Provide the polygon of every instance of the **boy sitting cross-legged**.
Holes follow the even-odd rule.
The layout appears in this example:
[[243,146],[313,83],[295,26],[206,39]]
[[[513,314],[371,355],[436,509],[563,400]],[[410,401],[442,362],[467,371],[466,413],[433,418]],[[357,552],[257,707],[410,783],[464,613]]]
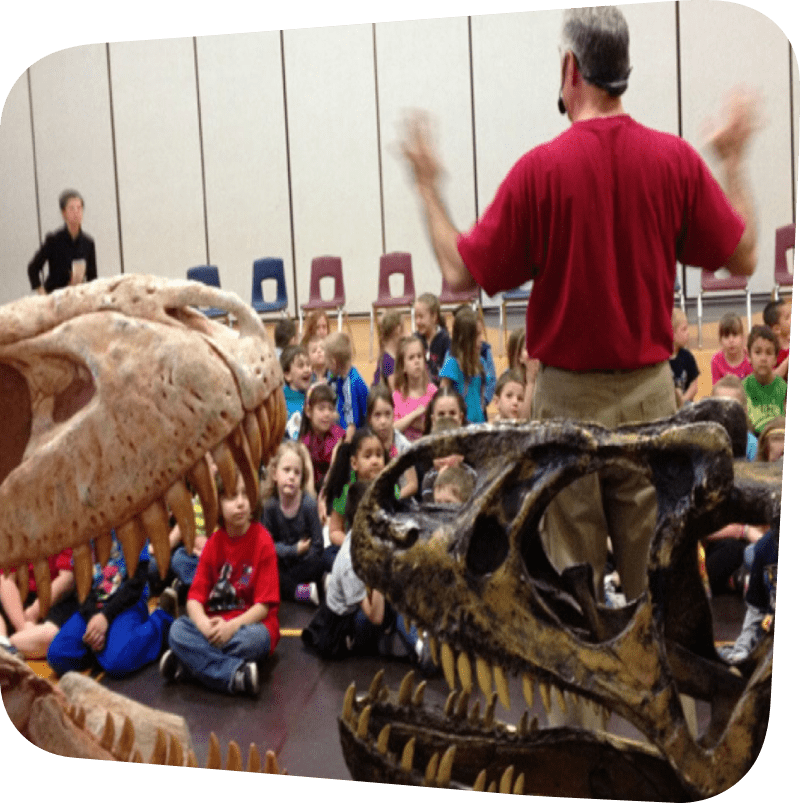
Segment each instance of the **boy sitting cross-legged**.
[[754,371],[742,381],[747,399],[747,408],[748,416],[755,432],[759,433],[768,422],[777,416],[785,414],[785,406],[787,391],[787,383],[775,374],[775,368],[778,351],[778,341],[774,332],[768,326],[754,325],[750,333],[747,346],[750,360]]

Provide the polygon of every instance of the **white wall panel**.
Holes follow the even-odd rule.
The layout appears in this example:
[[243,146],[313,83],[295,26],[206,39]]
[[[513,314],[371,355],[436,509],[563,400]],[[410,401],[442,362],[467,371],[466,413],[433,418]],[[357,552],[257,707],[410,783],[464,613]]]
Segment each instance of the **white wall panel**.
[[124,269],[126,273],[151,273],[172,278],[185,278],[187,268],[206,262],[206,253],[197,100],[193,47],[191,38],[110,44],[113,107],[117,152]]
[[120,273],[120,262],[106,49],[105,45],[97,44],[60,51],[42,59],[30,68],[39,201],[43,235],[64,225],[57,198],[65,188],[76,188],[83,196],[85,205],[83,228],[95,240],[98,276],[111,276]]
[[234,291],[247,301],[251,298],[253,260],[260,257],[272,256],[284,259],[290,313],[294,314],[294,292],[281,56],[279,31],[198,38],[197,43],[203,154],[205,167],[210,262],[220,268],[223,287]]
[[30,108],[27,75],[26,71],[15,83],[5,101],[0,120],[0,184],[3,188],[1,199],[0,232],[0,304],[4,304],[27,295],[31,292],[27,271],[28,263],[40,245],[37,218],[33,158],[33,145],[30,120]]
[[328,254],[342,256],[348,309],[352,312],[367,312],[377,292],[377,267],[382,248],[372,29],[371,24],[317,29],[287,31],[284,38],[286,70],[289,149],[299,296],[302,303],[307,301],[311,258]]
[[[756,209],[759,234],[758,265],[749,285],[753,292],[766,292],[772,289],[774,270],[774,231],[792,219],[790,152],[790,94],[786,36],[770,19],[749,8],[729,3],[681,3],[680,42],[684,136],[708,158],[713,171],[720,178],[718,167],[704,145],[706,125],[721,119],[729,92],[738,84],[754,87],[761,99],[762,126],[752,141],[747,160],[747,171]],[[699,271],[691,270],[686,280],[689,295],[696,295],[699,288]]]
[[[467,228],[475,220],[475,200],[470,89],[469,41],[467,19],[463,18],[387,23],[376,25],[376,40],[386,241],[386,251],[401,250],[411,252],[417,294],[424,292],[440,293],[441,280],[410,174],[398,150],[402,135],[404,121],[411,110],[420,109],[430,113],[437,148],[446,168],[446,175],[443,190],[447,206],[457,226]],[[377,281],[373,280],[371,294],[377,295]]]

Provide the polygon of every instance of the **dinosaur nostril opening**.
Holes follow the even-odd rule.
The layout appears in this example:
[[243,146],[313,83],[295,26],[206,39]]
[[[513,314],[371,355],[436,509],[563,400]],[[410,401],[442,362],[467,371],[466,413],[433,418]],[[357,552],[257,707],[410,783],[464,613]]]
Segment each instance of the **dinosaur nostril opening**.
[[500,567],[508,556],[509,548],[509,539],[505,528],[495,517],[484,514],[480,514],[476,519],[473,533],[470,539],[466,557],[466,566],[471,573],[480,575],[490,573]]
[[31,434],[32,418],[30,393],[27,382],[22,374],[8,364],[0,363],[0,408],[3,418],[3,424],[0,428],[0,483],[2,483],[11,471],[21,462]]

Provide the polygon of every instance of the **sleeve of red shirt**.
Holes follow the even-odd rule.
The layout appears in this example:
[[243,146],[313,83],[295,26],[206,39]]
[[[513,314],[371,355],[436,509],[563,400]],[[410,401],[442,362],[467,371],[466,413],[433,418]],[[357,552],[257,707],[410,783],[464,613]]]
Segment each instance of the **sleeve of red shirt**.
[[677,257],[687,265],[715,270],[723,266],[734,251],[744,233],[745,222],[733,208],[724,192],[703,160],[690,146],[686,145],[690,167],[687,179],[690,183],[689,206],[682,248]]
[[457,249],[469,272],[484,291],[491,296],[501,291],[513,289],[531,279],[533,274],[533,259],[531,251],[530,237],[532,222],[530,215],[526,213],[525,187],[535,179],[528,169],[529,154],[517,163],[502,182],[494,198],[481,217],[467,234],[458,235]]

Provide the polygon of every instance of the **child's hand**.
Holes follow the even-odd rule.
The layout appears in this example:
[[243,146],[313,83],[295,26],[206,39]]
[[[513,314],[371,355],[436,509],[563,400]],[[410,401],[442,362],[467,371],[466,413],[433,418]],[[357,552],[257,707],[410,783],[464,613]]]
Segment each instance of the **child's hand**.
[[308,552],[312,541],[308,538],[304,538],[297,542],[297,555],[302,556]]
[[230,638],[223,640],[223,632],[227,623],[221,617],[214,617],[209,620],[208,633],[206,637],[210,644],[217,646],[220,646],[228,641]]
[[207,536],[203,535],[196,535],[194,543],[193,552],[195,556],[199,557],[207,541]]
[[238,630],[238,626],[234,620],[225,621],[220,619],[220,625],[218,633],[219,642],[218,640],[217,646],[222,646],[228,643],[233,637]]
[[94,615],[88,622],[83,638],[84,643],[95,652],[101,652],[105,645],[106,634],[108,629],[108,620],[101,612]]

